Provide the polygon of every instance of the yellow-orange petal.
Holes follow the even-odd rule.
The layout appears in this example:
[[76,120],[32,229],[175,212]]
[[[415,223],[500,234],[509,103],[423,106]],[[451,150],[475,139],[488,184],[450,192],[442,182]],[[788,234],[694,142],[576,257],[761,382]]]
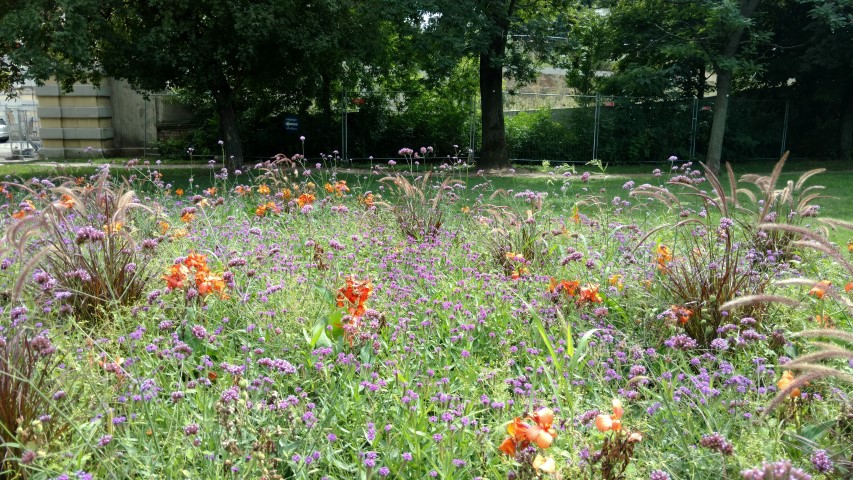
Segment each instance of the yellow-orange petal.
[[532,464],[535,469],[547,474],[555,473],[556,467],[555,460],[551,457],[545,458],[538,454],[534,459]]
[[624,409],[622,403],[619,399],[612,399],[612,406],[614,414],[613,413],[613,418],[617,420],[622,418],[624,413]]
[[597,429],[601,432],[605,432],[611,430],[613,425],[613,421],[610,415],[598,414],[595,420],[595,425]]
[[554,411],[549,408],[545,407],[540,409],[535,413],[534,418],[537,423],[543,428],[548,429],[553,422],[554,418]]
[[499,450],[506,454],[510,456],[514,456],[516,451],[516,447],[515,442],[512,436],[506,437],[499,447]]

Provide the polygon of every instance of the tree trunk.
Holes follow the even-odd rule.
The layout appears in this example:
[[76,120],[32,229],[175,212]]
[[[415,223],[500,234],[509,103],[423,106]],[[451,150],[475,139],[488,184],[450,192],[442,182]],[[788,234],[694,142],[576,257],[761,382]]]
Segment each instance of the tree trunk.
[[496,55],[500,58],[505,47],[505,41],[502,37],[499,41],[499,51],[492,50],[489,55],[481,53],[479,72],[480,79],[481,113],[482,130],[480,159],[477,166],[484,169],[491,169],[510,168],[510,163],[506,143],[506,138],[503,105],[502,82],[502,65],[493,61]]
[[324,119],[327,123],[331,122],[332,118],[331,93],[331,79],[330,75],[323,73],[321,76],[322,87],[321,88],[321,100],[320,98],[321,107]]
[[225,157],[223,161],[228,169],[232,171],[241,168],[243,164],[243,154],[238,127],[237,117],[234,106],[234,101],[233,92],[229,86],[223,82],[218,89],[213,92],[214,97],[219,115],[221,136],[224,143]]
[[849,162],[853,161],[853,88],[848,86],[845,93],[842,98],[841,115],[839,125],[839,157],[844,161]]
[[[729,67],[721,67],[722,62],[715,62],[714,70],[717,76],[716,96],[714,105],[713,120],[706,160],[706,165],[714,174],[719,175],[723,142],[727,119],[728,97],[732,88],[733,70]],[[729,36],[721,57],[723,61],[733,59],[738,51],[745,27],[742,23]],[[739,13],[743,18],[748,19],[752,16],[760,0],[739,0]]]
[[729,94],[731,90],[732,76],[732,72],[724,70],[717,72],[716,96],[713,109],[713,116],[706,161],[706,165],[715,175],[719,175],[721,160],[723,143],[725,132],[729,99]]

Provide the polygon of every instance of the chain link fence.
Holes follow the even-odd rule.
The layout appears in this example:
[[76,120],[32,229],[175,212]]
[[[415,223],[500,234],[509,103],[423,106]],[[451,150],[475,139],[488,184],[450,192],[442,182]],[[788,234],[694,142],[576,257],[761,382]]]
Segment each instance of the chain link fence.
[[[707,148],[713,115],[713,98],[656,101],[627,97],[595,95],[591,96],[533,93],[518,93],[505,96],[507,140],[510,157],[517,161],[585,162],[595,158],[610,163],[628,163],[660,160],[674,155],[683,159],[702,159]],[[788,106],[787,102],[730,98],[724,150],[724,159],[777,159],[786,147]]]
[[8,160],[30,159],[37,158],[41,142],[39,135],[39,121],[37,113],[37,102],[33,87],[25,86],[19,88],[14,98],[0,98],[0,117],[5,123],[9,133],[8,140],[0,144],[0,158]]

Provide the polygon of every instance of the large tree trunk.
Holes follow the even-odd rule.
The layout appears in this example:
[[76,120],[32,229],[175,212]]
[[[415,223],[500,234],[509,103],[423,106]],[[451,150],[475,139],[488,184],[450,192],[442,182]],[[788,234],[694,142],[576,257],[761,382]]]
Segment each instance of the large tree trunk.
[[238,127],[237,117],[234,105],[234,98],[232,89],[224,82],[213,93],[219,115],[221,136],[224,143],[225,157],[224,162],[227,168],[232,171],[241,168],[243,164],[243,154]]
[[839,157],[844,161],[849,162],[853,161],[853,87],[848,86],[842,98],[841,113],[839,125]]
[[[717,76],[716,94],[712,126],[706,160],[706,164],[713,173],[718,175],[720,171],[721,157],[727,119],[728,97],[731,91],[733,73],[730,67],[723,67],[721,62],[716,62],[714,69]],[[731,32],[722,53],[722,60],[734,59],[739,47],[746,26],[742,24]],[[760,0],[739,0],[739,10],[742,17],[748,19],[752,16]]]
[[712,128],[710,134],[706,163],[708,167],[715,175],[719,175],[722,154],[722,150],[727,118],[727,113],[732,81],[732,72],[727,70],[717,71],[716,94],[713,110]]
[[[499,51],[493,50],[490,55],[481,54],[480,59],[479,74],[481,103],[482,143],[478,167],[485,169],[491,169],[510,168],[510,163],[506,143],[506,138],[503,105],[503,96],[502,91],[503,85],[502,66],[499,62],[495,62],[494,54],[502,56],[506,41],[501,37],[498,47]],[[492,46],[496,46],[494,41]]]

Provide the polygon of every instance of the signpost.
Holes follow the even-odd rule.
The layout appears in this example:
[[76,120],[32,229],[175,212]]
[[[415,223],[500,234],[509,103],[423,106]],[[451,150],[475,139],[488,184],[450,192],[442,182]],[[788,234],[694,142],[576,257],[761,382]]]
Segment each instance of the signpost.
[[285,130],[289,132],[294,132],[298,131],[299,125],[299,121],[297,116],[290,115],[285,116],[284,125]]

